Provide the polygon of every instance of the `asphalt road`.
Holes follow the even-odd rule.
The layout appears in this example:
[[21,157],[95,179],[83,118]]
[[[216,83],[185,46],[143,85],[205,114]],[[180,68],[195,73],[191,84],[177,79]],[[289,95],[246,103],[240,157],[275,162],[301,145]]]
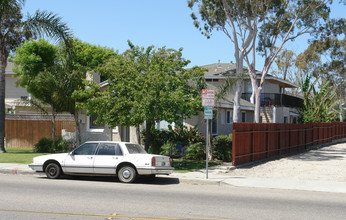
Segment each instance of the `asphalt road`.
[[0,174],[0,220],[15,219],[74,219],[182,219],[292,219],[346,219],[346,198],[344,194],[286,190],[204,185],[188,184],[181,184],[178,179],[166,178],[158,178],[154,181],[147,181],[143,180],[134,184],[122,184],[111,178],[75,177],[58,180],[50,180],[42,176],[8,175]]

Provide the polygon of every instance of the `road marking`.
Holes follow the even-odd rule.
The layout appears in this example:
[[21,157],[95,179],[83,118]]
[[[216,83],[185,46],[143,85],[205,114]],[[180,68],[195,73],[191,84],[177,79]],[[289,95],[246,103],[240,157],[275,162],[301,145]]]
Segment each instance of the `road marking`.
[[112,217],[112,215],[98,214],[92,214],[80,213],[76,213],[58,212],[41,211],[25,210],[16,210],[4,209],[0,209],[0,212],[8,212],[19,213],[36,214],[55,215],[72,216],[92,217],[100,217],[105,218]]
[[0,209],[0,212],[21,213],[31,214],[48,215],[52,215],[71,216],[88,217],[101,218],[110,219],[108,220],[117,219],[128,219],[149,220],[155,219],[160,220],[197,220],[195,219],[202,220],[227,220],[225,219],[213,219],[207,218],[209,219],[193,218],[184,218],[164,217],[155,217],[135,216],[119,215],[116,213],[111,214],[113,215],[101,214],[96,214],[78,213],[58,212],[41,211],[25,210],[18,210],[4,209]]

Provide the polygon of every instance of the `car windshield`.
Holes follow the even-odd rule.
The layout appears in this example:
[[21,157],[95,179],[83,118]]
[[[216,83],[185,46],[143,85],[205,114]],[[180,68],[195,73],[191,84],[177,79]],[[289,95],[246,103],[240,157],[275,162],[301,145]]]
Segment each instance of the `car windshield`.
[[137,144],[125,144],[125,145],[127,149],[130,154],[147,154],[147,153],[144,149],[144,148]]

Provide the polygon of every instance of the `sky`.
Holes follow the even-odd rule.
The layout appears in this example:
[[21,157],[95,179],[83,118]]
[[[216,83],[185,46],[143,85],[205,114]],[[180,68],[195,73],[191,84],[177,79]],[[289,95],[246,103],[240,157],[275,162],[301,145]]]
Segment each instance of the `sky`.
[[[32,14],[38,9],[56,13],[64,20],[73,31],[74,37],[91,44],[112,48],[122,53],[128,48],[127,39],[136,45],[146,47],[151,45],[176,49],[183,48],[183,57],[191,61],[189,68],[196,65],[200,66],[215,63],[217,63],[220,59],[220,63],[235,62],[233,44],[226,36],[223,32],[214,31],[210,39],[208,39],[199,32],[194,26],[190,15],[192,11],[187,6],[186,0],[132,0],[128,1],[120,0],[27,0],[23,9],[24,14]],[[298,54],[308,47],[307,41],[307,37],[303,37],[287,45],[287,48]],[[336,0],[332,9],[332,17],[345,17],[346,8],[345,5],[340,5]],[[262,57],[257,57],[256,69],[261,69]]]

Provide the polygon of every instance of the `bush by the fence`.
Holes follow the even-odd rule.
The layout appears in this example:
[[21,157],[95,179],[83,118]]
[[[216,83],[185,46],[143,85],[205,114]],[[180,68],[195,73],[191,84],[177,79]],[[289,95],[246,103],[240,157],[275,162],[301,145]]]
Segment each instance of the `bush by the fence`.
[[205,144],[201,142],[197,143],[196,143],[188,145],[186,149],[186,158],[188,159],[197,160],[201,160],[205,159],[206,155],[205,148]]
[[39,140],[37,144],[34,145],[34,152],[41,153],[51,153],[53,149],[52,150],[53,143],[52,139],[47,138],[43,138]]
[[[206,140],[205,139],[202,134],[199,133],[197,128],[189,128],[183,127],[185,128],[178,128],[166,130],[161,130],[155,129],[152,133],[152,137],[150,143],[149,153],[167,155],[167,151],[169,156],[169,147],[173,144],[184,143],[182,144],[187,145],[195,143],[203,142]],[[168,144],[166,147],[166,145],[168,143],[171,145],[168,147]],[[161,148],[165,147],[165,149]],[[168,152],[167,149],[168,148]]]
[[232,159],[232,134],[228,135],[230,136],[221,135],[214,137],[212,141],[213,141],[213,152],[214,158],[219,160],[226,161],[231,161]]
[[47,138],[43,138],[39,140],[37,144],[35,144],[34,148],[34,152],[41,153],[57,153],[66,152],[70,151],[72,147],[72,143],[68,141],[64,140],[60,137],[56,139],[55,144],[52,139]]

